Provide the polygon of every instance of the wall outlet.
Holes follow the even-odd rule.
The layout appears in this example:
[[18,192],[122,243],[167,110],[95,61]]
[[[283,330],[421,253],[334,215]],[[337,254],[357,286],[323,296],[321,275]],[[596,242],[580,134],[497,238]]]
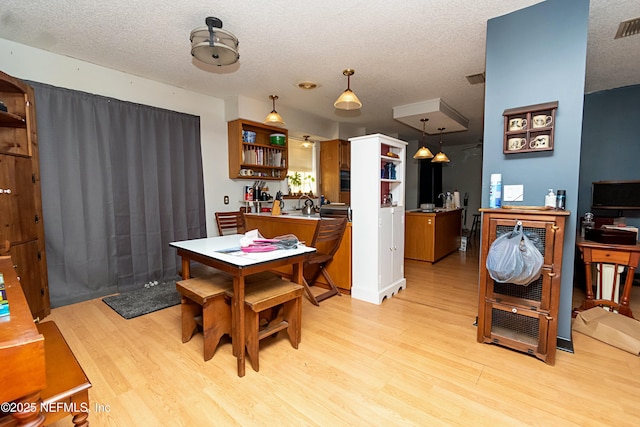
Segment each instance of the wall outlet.
[[504,185],[503,192],[504,192],[503,199],[506,202],[517,202],[515,201],[521,202],[523,201],[524,187],[523,185]]
[[223,201],[224,199],[224,204],[227,205],[229,204],[229,196],[227,195],[225,195]]

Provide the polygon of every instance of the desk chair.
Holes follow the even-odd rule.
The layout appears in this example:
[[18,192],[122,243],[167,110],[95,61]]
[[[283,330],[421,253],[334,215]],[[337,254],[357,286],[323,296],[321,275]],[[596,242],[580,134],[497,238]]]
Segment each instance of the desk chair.
[[[332,261],[333,257],[340,245],[347,223],[347,219],[343,217],[339,219],[323,219],[319,220],[310,246],[316,248],[316,252],[309,255],[304,264],[304,276],[303,284],[311,302],[318,307],[320,301],[335,295],[340,295],[339,291],[325,267]],[[309,287],[314,285],[320,274],[322,274],[330,286],[329,290],[321,294],[316,296],[311,291]]]
[[245,229],[244,214],[240,211],[232,211],[230,212],[216,212],[215,214],[218,231],[220,236],[232,234],[244,234],[246,230]]

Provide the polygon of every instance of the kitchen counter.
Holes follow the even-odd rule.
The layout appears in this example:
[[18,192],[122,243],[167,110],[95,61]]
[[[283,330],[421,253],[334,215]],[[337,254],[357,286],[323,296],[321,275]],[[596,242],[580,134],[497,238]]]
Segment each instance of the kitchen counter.
[[424,212],[420,210],[406,211],[405,216],[405,258],[429,262],[433,263],[458,250],[462,228],[462,209],[437,209],[432,212]]
[[[245,213],[245,224],[247,230],[257,229],[266,239],[287,234],[294,234],[299,240],[310,244],[313,238],[317,222],[321,218],[317,213],[310,216],[304,215],[299,211],[286,211],[288,215],[273,216],[269,213]],[[332,262],[328,265],[327,270],[335,283],[342,293],[350,294],[352,278],[351,255],[352,230],[351,222],[348,222],[342,241],[336,253]],[[329,287],[322,274],[317,280],[318,285]],[[286,273],[290,273],[291,267],[286,267],[289,271],[282,270]]]

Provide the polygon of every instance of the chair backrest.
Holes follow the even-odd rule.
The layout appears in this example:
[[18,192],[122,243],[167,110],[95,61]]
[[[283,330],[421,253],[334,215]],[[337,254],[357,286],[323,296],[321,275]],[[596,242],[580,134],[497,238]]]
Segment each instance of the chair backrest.
[[316,248],[318,254],[324,254],[332,257],[338,249],[342,240],[347,223],[347,219],[344,217],[334,219],[319,219],[317,224],[311,246]]
[[232,234],[244,234],[246,230],[245,229],[244,214],[240,211],[232,211],[230,212],[216,212],[215,214],[218,231],[220,236]]

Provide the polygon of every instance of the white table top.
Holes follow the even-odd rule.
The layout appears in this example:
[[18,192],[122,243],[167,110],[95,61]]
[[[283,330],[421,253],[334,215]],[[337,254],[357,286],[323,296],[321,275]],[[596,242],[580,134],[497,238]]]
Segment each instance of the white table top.
[[[316,248],[304,246],[301,242],[296,249],[280,249],[268,252],[250,253],[245,253],[240,250],[240,238],[244,235],[238,234],[224,236],[205,238],[174,242],[170,243],[170,246],[180,249],[182,249],[241,267],[247,266],[308,253],[315,252]],[[227,250],[236,248],[236,251],[226,253]]]

